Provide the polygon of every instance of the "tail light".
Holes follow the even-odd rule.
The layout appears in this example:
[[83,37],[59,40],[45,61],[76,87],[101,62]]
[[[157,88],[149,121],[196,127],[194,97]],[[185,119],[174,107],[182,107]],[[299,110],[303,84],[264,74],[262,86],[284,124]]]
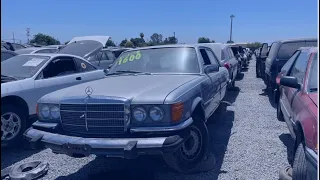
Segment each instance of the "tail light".
[[225,67],[228,69],[230,68],[230,64],[229,63],[225,63],[224,66]]

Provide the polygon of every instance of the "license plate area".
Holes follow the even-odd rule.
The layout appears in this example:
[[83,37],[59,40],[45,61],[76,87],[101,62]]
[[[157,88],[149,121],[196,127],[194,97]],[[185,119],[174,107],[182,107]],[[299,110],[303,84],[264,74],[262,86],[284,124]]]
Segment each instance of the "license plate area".
[[77,155],[81,155],[88,156],[91,154],[91,147],[89,145],[83,144],[75,144],[67,143],[63,145],[63,151],[67,154],[71,156]]

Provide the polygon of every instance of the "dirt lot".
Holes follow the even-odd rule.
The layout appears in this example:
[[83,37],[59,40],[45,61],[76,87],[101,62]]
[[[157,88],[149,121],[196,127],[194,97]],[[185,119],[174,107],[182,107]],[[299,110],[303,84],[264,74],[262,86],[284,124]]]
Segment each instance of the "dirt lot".
[[63,155],[56,155],[52,153],[50,149],[38,150],[27,150],[29,151],[2,149],[1,157],[1,170],[17,163],[35,160],[47,160],[50,164],[50,168],[47,175],[40,179],[100,179],[109,180],[134,178],[135,179],[146,179],[150,180],[155,179],[163,180],[176,179],[214,180],[218,179],[225,180],[256,180],[260,179],[267,180],[271,180],[278,179],[278,173],[280,168],[288,165],[287,155],[291,153],[286,150],[292,143],[286,124],[278,121],[276,117],[276,110],[274,105],[263,90],[265,86],[262,80],[255,77],[255,59],[250,62],[249,69],[241,73],[236,83],[236,87],[228,92],[226,99],[233,106],[229,106],[213,115],[209,121],[208,127],[211,137],[211,145],[210,150],[216,157],[216,165],[214,169],[208,172],[188,175],[177,174],[166,167],[161,158],[157,157],[144,157],[130,161],[99,158],[92,156],[85,158],[76,159]]

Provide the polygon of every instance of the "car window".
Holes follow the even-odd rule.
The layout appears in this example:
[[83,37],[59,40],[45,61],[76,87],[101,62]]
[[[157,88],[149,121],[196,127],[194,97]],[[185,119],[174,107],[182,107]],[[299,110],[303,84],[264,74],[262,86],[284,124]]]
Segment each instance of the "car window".
[[106,52],[104,51],[103,50],[101,57],[101,61],[105,60],[109,60],[109,57],[108,57]]
[[222,50],[221,53],[221,60],[225,60],[226,58],[225,52]]
[[143,72],[158,73],[180,74],[183,73],[200,73],[199,61],[197,54],[196,49],[192,47],[160,47],[162,48],[157,48],[137,49],[123,52],[117,59],[113,64],[110,69],[109,73],[118,73],[115,71],[122,71],[126,70]]
[[234,55],[231,49],[230,48],[227,49],[228,51],[231,59],[232,57],[233,59]]
[[73,74],[78,72],[75,62],[74,62],[73,58],[67,57],[58,57],[54,59],[43,69],[43,70],[42,74],[44,79],[61,76]]
[[294,64],[294,65],[290,73],[290,76],[293,76],[297,78],[298,79],[298,83],[302,84],[304,79],[307,66],[309,55],[307,52],[301,52],[298,57]]
[[59,49],[50,49],[50,53],[55,53],[59,51]]
[[[269,51],[268,58],[268,59],[272,59],[276,54],[277,52],[277,48],[278,50],[277,45],[279,43],[272,43],[272,44]],[[261,56],[261,51],[260,54]],[[261,50],[262,52],[262,49]]]
[[96,70],[96,68],[94,66],[87,62],[78,58],[76,58],[74,59],[76,63],[79,70],[79,72],[86,72]]
[[281,69],[281,72],[289,72],[298,55],[299,55],[301,51],[296,51],[292,56],[284,65]]
[[5,52],[1,52],[1,61],[3,61],[10,58],[14,56],[15,55]]
[[210,59],[205,49],[200,49],[200,52],[204,62],[204,65],[210,65],[211,64]]
[[109,60],[113,60],[116,59],[114,54],[112,52],[108,51],[106,51],[106,53],[108,57]]
[[210,50],[206,49],[206,51],[210,60],[211,64],[215,64],[219,65],[220,64],[218,60],[215,56],[213,52]]
[[318,53],[316,53],[313,58],[310,71],[308,83],[308,91],[317,92],[318,82]]
[[17,55],[13,57],[10,58],[10,60],[2,61],[1,64],[1,74],[8,76],[12,76],[18,78],[28,78],[34,76],[50,58],[49,56],[35,55],[31,55],[27,54],[29,55]]
[[20,49],[25,48],[25,47],[19,44],[13,43],[12,44],[12,45],[16,51],[17,50]]
[[280,47],[277,55],[277,59],[289,59],[295,51],[301,47],[306,46],[305,42],[303,41],[299,42],[293,42],[283,43]]

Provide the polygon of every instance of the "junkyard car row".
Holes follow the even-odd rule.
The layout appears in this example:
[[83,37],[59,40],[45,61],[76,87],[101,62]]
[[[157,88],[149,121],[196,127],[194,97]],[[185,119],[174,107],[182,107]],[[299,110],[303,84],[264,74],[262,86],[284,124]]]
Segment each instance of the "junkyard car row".
[[[109,36],[87,36],[73,38],[64,48],[52,47],[45,47],[59,52],[38,53],[33,51],[8,58],[1,63],[2,80],[1,85],[2,145],[17,145],[24,135],[33,147],[46,146],[56,153],[66,154],[73,157],[83,157],[91,154],[110,157],[135,158],[141,155],[163,155],[165,162],[172,168],[180,172],[190,172],[199,166],[206,157],[209,144],[209,137],[206,124],[208,119],[218,108],[227,94],[227,89],[234,87],[235,79],[243,68],[247,67],[253,53],[250,49],[234,44],[209,43],[188,45],[172,45],[127,49],[102,49]],[[317,136],[318,116],[317,88],[318,48],[301,48],[316,45],[317,39],[277,41],[269,49],[266,43],[254,53],[257,58],[256,67],[257,77],[262,77],[266,83],[268,90],[278,105],[277,114],[280,121],[285,121],[295,142],[293,166],[293,179],[315,178],[317,159]]]

